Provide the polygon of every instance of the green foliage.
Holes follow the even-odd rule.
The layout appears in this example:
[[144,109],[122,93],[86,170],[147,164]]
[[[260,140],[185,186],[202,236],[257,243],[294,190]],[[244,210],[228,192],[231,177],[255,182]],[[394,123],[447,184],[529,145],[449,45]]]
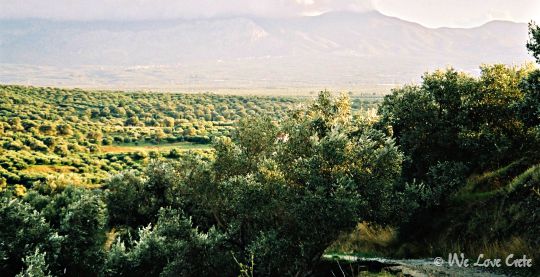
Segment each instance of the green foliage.
[[426,210],[435,208],[441,205],[445,205],[451,195],[461,188],[466,182],[466,178],[465,178],[467,170],[466,166],[459,162],[439,162],[439,163],[429,168],[425,181],[420,184],[415,184],[413,183],[420,192],[419,197],[421,209]]
[[[26,270],[24,274],[31,274],[36,271],[49,269],[54,275],[61,273],[70,276],[94,276],[102,270],[104,259],[103,245],[105,241],[106,208],[99,195],[87,189],[68,187],[52,195],[43,194],[35,190],[30,191],[22,200],[16,199],[9,199],[9,195],[2,198],[2,206],[0,210],[2,221],[0,236],[2,240],[0,252],[7,259],[7,263],[2,263],[2,271],[13,275],[23,268],[21,261],[26,257]],[[45,258],[45,263],[40,262]],[[39,249],[40,253],[35,252]]]
[[476,78],[450,69],[424,75],[422,84],[418,86],[407,86],[394,90],[392,94],[386,97],[379,108],[380,120],[377,127],[393,136],[405,155],[405,161],[402,172],[404,189],[403,194],[411,201],[405,206],[412,211],[412,216],[400,221],[398,241],[404,242],[393,252],[400,256],[440,256],[455,252],[464,252],[471,256],[480,253],[491,253],[494,258],[522,252],[529,257],[537,255],[532,249],[538,248],[537,229],[538,199],[536,175],[537,167],[530,167],[540,161],[539,151],[540,133],[539,71],[528,64],[520,68],[501,65],[481,66],[481,75]]
[[529,40],[526,44],[527,48],[536,59],[539,64],[540,62],[540,27],[533,22],[529,23]]
[[72,135],[73,131],[72,130],[72,126],[68,124],[60,124],[56,126],[56,133],[59,135],[64,136],[68,136]]
[[[367,126],[362,125],[352,119],[347,99],[343,98],[334,101],[324,92],[308,110],[298,112],[279,126],[277,140],[262,147],[251,147],[252,143],[241,141],[232,142],[240,147],[240,154],[256,160],[257,168],[244,173],[245,166],[226,182],[222,182],[226,193],[233,201],[226,204],[234,211],[225,222],[237,221],[243,232],[243,237],[252,232],[253,242],[248,248],[255,254],[255,262],[263,273],[290,274],[309,271],[321,254],[340,232],[352,228],[359,219],[386,223],[393,208],[390,202],[391,195],[395,193],[394,182],[400,171],[401,155],[394,146],[392,141]],[[251,223],[270,227],[261,233],[250,229]],[[255,210],[247,203],[259,203],[260,207]],[[226,170],[231,175],[238,166]],[[248,218],[238,217],[234,214],[247,214]],[[252,153],[249,149],[258,149]],[[281,223],[274,226],[276,220]],[[310,211],[320,211],[315,214]],[[317,224],[317,230],[312,229]],[[219,154],[216,163],[219,163]]]
[[[520,105],[524,111],[530,98],[530,92],[525,92],[519,87],[530,87],[533,82],[521,81],[526,77],[534,80],[535,73],[530,67],[512,68],[501,65],[482,66],[482,75],[477,79],[451,69],[424,75],[422,86],[411,86],[394,90],[392,94],[385,98],[379,110],[381,117],[379,127],[384,130],[390,129],[397,142],[402,148],[408,158],[404,168],[404,175],[407,180],[414,178],[425,179],[431,165],[444,161],[461,162],[465,163],[474,171],[490,168],[512,160],[519,156],[524,144],[534,145],[534,140],[521,120],[522,116],[518,112]],[[535,103],[531,103],[535,110]],[[472,161],[471,156],[477,158]]]
[[143,196],[144,188],[144,180],[137,175],[136,172],[128,171],[112,177],[107,183],[106,186],[109,191],[106,197],[106,201],[110,216],[109,217],[109,223],[114,226],[120,225],[133,226],[142,225],[149,220],[143,215],[140,207]]
[[108,192],[106,198],[108,207],[110,214],[109,223],[114,226],[119,225],[129,226],[134,228],[156,222],[159,208],[174,205],[176,200],[173,193],[178,186],[179,173],[171,164],[160,161],[152,161],[146,170],[144,179],[133,172],[125,172],[115,176],[108,181],[106,185]]
[[[400,231],[403,240],[409,243],[413,242],[418,244],[412,255],[425,255],[438,256],[458,251],[463,252],[467,255],[477,255],[483,253],[491,257],[503,257],[510,254],[519,255],[526,255],[534,260],[538,258],[538,248],[540,244],[540,240],[537,235],[540,230],[538,223],[540,212],[540,165],[535,165],[523,168],[521,164],[512,164],[494,172],[486,172],[493,190],[488,192],[462,191],[457,198],[447,202],[443,206],[416,214],[413,224],[403,226]],[[534,268],[522,269],[516,272],[524,276],[535,275],[529,271],[539,270]],[[468,182],[486,182],[482,177]],[[514,178],[509,178],[504,174],[518,175]],[[500,184],[495,184],[501,182],[501,178],[506,179]],[[494,175],[500,175],[497,179]],[[473,187],[479,186],[473,183]]]
[[248,264],[245,264],[240,262],[233,256],[237,265],[240,267],[240,273],[239,277],[253,277],[254,275],[254,256],[252,253],[250,260]]
[[519,104],[520,114],[522,119],[526,126],[531,127],[540,126],[540,70],[537,69],[533,71],[525,78],[521,82],[520,86],[524,94],[523,101]]
[[45,260],[45,253],[40,253],[38,248],[34,253],[26,257],[24,260],[26,267],[23,271],[16,275],[16,277],[47,277],[51,276],[48,271],[48,267]]
[[[23,259],[36,254],[36,248],[47,253],[47,257],[48,264],[51,264],[60,253],[60,245],[64,242],[66,238],[58,234],[46,220],[42,214],[32,208],[32,206],[18,199],[11,199],[7,197],[2,197],[0,204],[0,216],[2,223],[0,226],[0,257],[4,258],[0,265],[0,270],[7,275],[14,275],[20,271],[23,266]],[[30,262],[35,263],[34,259],[42,259],[39,257],[33,257],[27,259],[26,263]],[[27,267],[31,266],[27,264]]]
[[101,270],[104,259],[103,245],[105,241],[104,228],[107,221],[107,216],[105,204],[98,196],[91,193],[82,193],[77,199],[73,199],[65,208],[65,212],[60,223],[59,233],[67,237],[67,243],[63,244],[62,251],[61,264],[65,266],[66,273],[70,275],[80,275],[93,276]]
[[[129,244],[131,249],[118,241],[110,262],[113,272],[139,272],[145,274],[186,275],[225,274],[239,272],[231,258],[247,259],[254,254],[255,273],[263,275],[302,275],[310,273],[327,247],[343,232],[352,229],[360,219],[385,224],[397,215],[395,182],[401,170],[402,155],[391,140],[371,127],[353,118],[347,98],[332,99],[328,93],[323,93],[308,109],[298,110],[280,122],[265,118],[254,118],[240,122],[231,139],[221,138],[217,140],[215,160],[207,162],[195,157],[175,165],[164,163],[151,164],[146,173],[144,182],[135,179],[132,190],[129,178],[119,177],[122,181],[111,185],[110,199],[122,198],[120,191],[129,199],[141,188],[138,210],[143,209],[148,214],[155,214],[159,207],[172,206],[183,210],[162,211],[153,229],[143,228],[139,234],[140,240]],[[193,235],[194,230],[206,230],[206,235]],[[192,218],[189,222],[182,219],[183,213]],[[147,222],[155,222],[150,215]],[[123,186],[123,190],[112,190]],[[168,235],[170,229],[177,230]],[[112,210],[111,217],[117,217]],[[126,266],[131,269],[117,269]]]
[[206,234],[193,227],[193,223],[178,210],[161,209],[159,219],[155,227],[150,226],[141,228],[138,233],[139,240],[129,242],[133,247],[127,250],[124,242],[118,241],[113,245],[108,257],[105,275],[116,276],[155,276],[159,275],[168,276],[232,276],[234,263],[229,251],[226,237],[215,229],[210,229]]

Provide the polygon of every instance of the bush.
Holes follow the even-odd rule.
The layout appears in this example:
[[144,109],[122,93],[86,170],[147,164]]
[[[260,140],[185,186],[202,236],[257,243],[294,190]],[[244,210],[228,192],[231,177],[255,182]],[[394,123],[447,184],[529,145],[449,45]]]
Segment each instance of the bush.
[[103,144],[101,145],[112,145],[114,141],[113,138],[107,137],[105,138],[103,138],[101,143]]
[[100,196],[90,190],[68,186],[60,192],[52,195],[48,201],[39,200],[37,196],[32,196],[32,199],[40,201],[32,201],[33,204],[37,204],[47,202],[46,206],[42,208],[41,213],[46,220],[55,230],[60,236],[66,238],[54,249],[60,253],[51,256],[47,248],[39,247],[48,253],[47,257],[53,259],[48,264],[55,275],[61,275],[96,276],[102,270],[104,259],[105,226],[107,219],[107,210]]
[[25,149],[25,147],[23,143],[17,140],[16,140],[9,142],[4,145],[4,148],[11,150],[19,151]]
[[16,275],[16,277],[48,277],[53,276],[49,274],[49,273],[47,264],[45,260],[46,253],[40,253],[38,248],[34,253],[24,258],[24,260],[26,267],[22,272]]
[[53,151],[54,153],[62,156],[66,156],[70,153],[67,145],[63,144],[59,144],[55,146]]
[[123,225],[137,227],[148,223],[147,215],[141,214],[140,208],[141,202],[144,197],[144,180],[131,171],[129,171],[117,175],[108,180],[105,186],[107,188],[106,201],[109,214],[109,225],[114,226]]
[[106,276],[232,276],[238,272],[230,251],[225,235],[219,233],[215,228],[204,233],[193,227],[193,223],[180,212],[176,210],[164,209],[160,211],[159,219],[155,227],[148,226],[140,229],[138,234],[139,240],[128,243],[135,246],[127,251],[124,241],[117,241],[111,248],[105,271]]
[[437,165],[430,167],[427,178],[428,189],[426,197],[426,202],[424,208],[440,205],[448,200],[450,196],[461,188],[466,184],[467,168],[463,163],[457,162],[439,162]]
[[172,159],[180,158],[181,154],[182,154],[181,150],[174,148],[170,150],[167,156],[169,158],[174,158]]
[[61,265],[65,266],[65,272],[68,274],[77,274],[89,276],[93,276],[100,272],[102,268],[104,260],[104,252],[103,245],[105,241],[104,229],[107,219],[106,207],[100,198],[90,192],[84,192],[65,207],[66,212],[61,219],[59,233],[69,238],[69,241],[63,244],[62,248]]
[[45,220],[42,214],[36,210],[29,204],[17,199],[12,200],[3,196],[0,200],[0,217],[3,221],[0,225],[0,252],[4,259],[0,266],[2,273],[8,276],[12,276],[21,271],[23,267],[23,258],[35,254],[36,248],[48,253],[46,258],[48,264],[55,263],[54,257],[59,254],[60,244],[64,241],[64,237],[58,235]]
[[[523,144],[531,141],[516,109],[522,101],[524,95],[519,86],[533,88],[534,74],[529,75],[531,68],[527,66],[520,68],[501,65],[481,66],[481,77],[475,78],[451,69],[444,71],[437,71],[423,76],[422,86],[407,86],[394,90],[391,95],[386,96],[379,110],[381,119],[378,125],[381,130],[390,130],[409,160],[404,167],[404,176],[408,182],[414,178],[424,180],[431,166],[440,162],[449,161],[466,163],[474,171],[482,171],[512,161],[522,152]],[[520,81],[527,76],[531,76],[529,82]],[[529,108],[528,119],[533,117]],[[521,110],[528,110],[524,106]]]

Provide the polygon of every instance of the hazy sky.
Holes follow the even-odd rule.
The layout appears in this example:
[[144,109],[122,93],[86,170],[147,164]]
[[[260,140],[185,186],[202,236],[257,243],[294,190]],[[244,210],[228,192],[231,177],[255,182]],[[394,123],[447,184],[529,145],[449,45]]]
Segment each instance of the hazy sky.
[[138,20],[151,19],[208,17],[240,14],[273,17],[301,15],[312,15],[330,11],[363,11],[375,9],[385,14],[416,22],[431,27],[447,26],[452,27],[466,27],[477,26],[491,20],[499,19],[526,22],[533,19],[540,23],[540,0],[91,0],[0,0],[0,19],[15,18],[36,18],[82,20],[106,19],[111,20]]
[[374,7],[385,14],[420,23],[426,26],[433,27],[449,26],[450,27],[466,27],[477,26],[492,20],[507,20],[519,22],[528,22],[532,19],[540,23],[540,0],[373,0]]

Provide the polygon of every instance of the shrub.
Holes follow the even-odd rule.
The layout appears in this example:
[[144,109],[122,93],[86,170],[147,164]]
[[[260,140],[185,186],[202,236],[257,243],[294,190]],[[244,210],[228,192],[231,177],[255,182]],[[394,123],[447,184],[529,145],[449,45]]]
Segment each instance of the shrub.
[[48,266],[45,260],[46,253],[41,253],[37,248],[34,253],[25,257],[24,260],[26,267],[23,271],[16,275],[16,277],[49,277],[53,275],[49,275]]
[[81,191],[80,196],[76,197],[65,207],[65,212],[62,216],[60,223],[59,233],[69,238],[67,242],[62,245],[61,265],[65,266],[67,274],[79,274],[89,276],[95,275],[101,271],[104,260],[104,254],[103,245],[105,241],[104,229],[107,219],[106,207],[99,197],[89,192],[85,192]]
[[181,150],[174,148],[170,150],[167,156],[169,158],[173,158],[175,159],[180,157],[182,153]]
[[[65,239],[58,235],[45,220],[41,213],[37,211],[27,203],[17,199],[10,199],[3,196],[0,200],[0,217],[3,221],[0,225],[0,253],[2,253],[4,259],[0,266],[2,273],[8,276],[12,276],[21,271],[23,267],[23,258],[30,256],[36,253],[36,248],[48,253],[46,259],[48,264],[54,263],[54,257],[59,254],[60,244]],[[13,226],[17,226],[16,230]]]
[[107,190],[106,201],[109,213],[109,224],[112,226],[123,225],[136,227],[142,225],[147,224],[148,220],[144,214],[140,214],[142,209],[139,208],[144,197],[144,180],[138,176],[132,171],[129,171],[116,175],[107,181],[106,185]]
[[159,275],[166,276],[232,276],[238,272],[230,251],[225,235],[219,233],[215,228],[204,233],[194,227],[192,221],[176,210],[164,209],[160,211],[159,219],[155,227],[149,226],[140,229],[138,234],[139,240],[127,243],[135,246],[128,250],[123,242],[119,240],[112,246],[105,270],[106,276],[155,276]]
[[428,177],[429,194],[426,199],[428,203],[424,207],[428,207],[435,206],[447,201],[452,193],[456,192],[466,184],[467,168],[463,163],[457,162],[440,162],[436,165],[429,168]]
[[68,156],[70,152],[67,145],[63,144],[59,144],[55,146],[53,152],[56,154],[63,156]]

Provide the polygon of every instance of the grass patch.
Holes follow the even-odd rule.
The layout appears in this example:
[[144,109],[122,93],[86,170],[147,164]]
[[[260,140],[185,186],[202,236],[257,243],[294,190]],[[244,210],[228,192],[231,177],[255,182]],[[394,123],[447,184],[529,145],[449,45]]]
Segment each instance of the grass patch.
[[473,202],[483,201],[494,197],[502,194],[500,190],[493,190],[495,191],[481,192],[474,193],[470,192],[462,192],[457,194],[452,200],[454,203],[459,204],[463,204]]
[[509,193],[513,191],[520,186],[524,185],[529,182],[536,183],[536,184],[540,183],[540,164],[538,164],[528,169],[523,173],[514,178],[506,188],[506,191]]
[[486,172],[480,175],[474,175],[469,178],[466,186],[463,191],[466,192],[470,192],[474,193],[479,192],[485,192],[490,191],[497,190],[506,186],[509,182],[528,168],[534,163],[526,159],[520,159],[509,164],[496,170]]
[[[540,182],[540,164],[535,165],[518,174],[514,172],[518,166],[520,169],[523,165],[518,162],[515,162],[507,166],[497,170],[485,173],[480,176],[474,176],[469,179],[466,186],[454,197],[454,201],[459,203],[480,201],[492,198],[492,197],[504,195],[513,191],[529,182],[538,183]],[[491,190],[486,191],[484,190],[479,191],[475,189],[481,186],[486,187],[491,187]],[[500,183],[501,179],[503,175],[506,183]],[[508,176],[509,170],[514,174]],[[494,182],[494,184],[489,185],[489,182]]]

